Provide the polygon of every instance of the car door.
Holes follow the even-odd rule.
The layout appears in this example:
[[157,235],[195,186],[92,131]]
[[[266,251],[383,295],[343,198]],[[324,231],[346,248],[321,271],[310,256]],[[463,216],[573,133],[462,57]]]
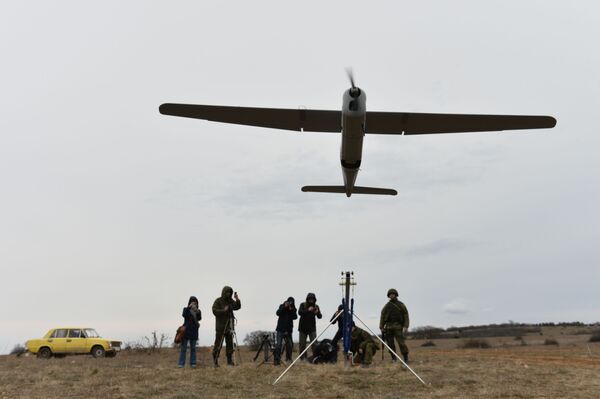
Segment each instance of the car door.
[[69,329],[68,334],[66,341],[66,351],[70,353],[86,353],[86,339],[81,329]]
[[56,329],[47,340],[49,346],[53,353],[66,353],[67,347],[66,349],[68,330],[66,329]]

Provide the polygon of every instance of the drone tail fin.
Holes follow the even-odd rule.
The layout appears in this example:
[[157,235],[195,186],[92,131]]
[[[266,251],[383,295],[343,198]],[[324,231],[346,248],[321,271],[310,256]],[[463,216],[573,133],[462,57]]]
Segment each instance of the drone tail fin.
[[361,194],[384,195],[397,195],[397,191],[392,189],[370,187],[354,186],[350,192],[348,192],[345,186],[305,186],[300,189],[304,192],[336,193],[345,193],[348,197],[352,194]]

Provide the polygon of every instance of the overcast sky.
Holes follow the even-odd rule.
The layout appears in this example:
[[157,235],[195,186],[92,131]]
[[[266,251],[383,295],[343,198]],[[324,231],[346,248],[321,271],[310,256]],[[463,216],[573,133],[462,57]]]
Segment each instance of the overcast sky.
[[[0,304],[0,354],[61,324],[94,326],[102,335],[129,341],[158,330],[173,335],[189,295],[197,295],[204,315],[199,342],[210,345],[214,337],[214,318],[209,309],[224,285],[232,285],[242,299],[237,336],[258,329],[275,329],[277,305],[291,294],[299,302],[314,291],[327,319],[341,299],[340,270],[355,270],[357,314],[375,329],[387,289],[395,286],[410,312],[411,326],[554,321],[600,321],[599,212],[600,201],[598,112],[600,105],[600,6],[594,1],[502,1],[281,2],[15,1],[0,4]],[[357,83],[368,95],[368,110],[553,115],[559,124],[550,130],[420,136],[366,136],[359,185],[397,188],[397,197],[301,193],[301,185],[341,184],[338,134],[297,133],[162,116],[157,107],[164,102],[295,108],[340,109],[343,91],[349,87],[344,68],[353,67]]]

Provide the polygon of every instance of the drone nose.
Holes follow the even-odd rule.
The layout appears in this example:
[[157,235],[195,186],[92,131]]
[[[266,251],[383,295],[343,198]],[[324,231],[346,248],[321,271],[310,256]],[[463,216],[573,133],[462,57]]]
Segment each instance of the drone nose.
[[349,89],[349,93],[352,98],[356,98],[356,97],[360,96],[361,92],[361,90],[357,87],[353,87]]

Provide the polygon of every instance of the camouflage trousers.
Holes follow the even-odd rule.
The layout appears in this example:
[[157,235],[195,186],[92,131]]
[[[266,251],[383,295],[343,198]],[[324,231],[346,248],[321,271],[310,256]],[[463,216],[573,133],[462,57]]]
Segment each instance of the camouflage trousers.
[[[385,340],[392,350],[396,352],[395,340],[397,341],[402,355],[407,355],[409,352],[408,348],[405,342],[405,338],[402,332],[402,328],[403,328],[401,324],[393,324],[385,326]],[[390,352],[392,359],[395,359],[395,356]]]
[[367,365],[371,364],[372,362],[373,357],[377,351],[377,347],[374,343],[370,342],[364,342],[360,345],[361,355],[361,363]]

